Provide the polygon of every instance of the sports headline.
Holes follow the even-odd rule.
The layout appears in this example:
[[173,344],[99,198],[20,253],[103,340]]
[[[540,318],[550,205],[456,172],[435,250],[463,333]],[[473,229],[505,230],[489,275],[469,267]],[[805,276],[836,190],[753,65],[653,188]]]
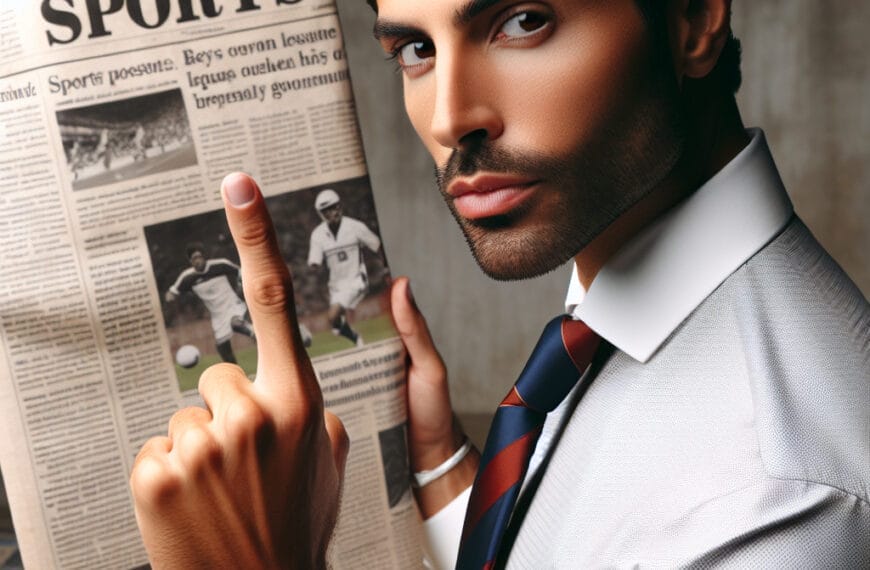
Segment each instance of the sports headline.
[[107,80],[110,86],[116,86],[125,80],[175,71],[176,67],[174,62],[168,58],[139,63],[103,71],[93,71],[86,74],[70,77],[63,77],[56,75],[51,75],[48,79],[50,93],[66,96],[75,91],[86,88],[103,86]]
[[[264,4],[263,0],[144,0],[112,0],[108,2],[95,0],[43,0],[39,5],[42,17],[50,26],[45,33],[49,46],[70,44],[80,39],[83,32],[87,31],[87,39],[99,38],[113,35],[110,25],[114,26],[119,20],[125,18],[138,27],[144,29],[159,29],[171,20],[178,24],[185,24],[227,15],[259,11]],[[276,6],[298,5],[302,0],[267,0]]]

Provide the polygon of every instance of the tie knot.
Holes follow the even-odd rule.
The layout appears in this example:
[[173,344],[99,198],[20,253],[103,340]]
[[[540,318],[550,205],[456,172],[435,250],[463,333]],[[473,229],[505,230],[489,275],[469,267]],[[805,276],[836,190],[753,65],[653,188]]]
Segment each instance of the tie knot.
[[581,321],[573,320],[566,314],[552,319],[546,326],[534,350],[514,387],[502,403],[506,405],[516,405],[517,395],[524,406],[543,413],[547,413],[555,409],[571,390],[590,363],[600,342],[600,337]]

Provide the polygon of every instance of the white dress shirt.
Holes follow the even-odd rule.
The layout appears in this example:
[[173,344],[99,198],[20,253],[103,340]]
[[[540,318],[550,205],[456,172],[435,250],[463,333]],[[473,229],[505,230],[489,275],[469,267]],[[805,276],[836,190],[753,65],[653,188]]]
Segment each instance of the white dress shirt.
[[[574,268],[566,300],[566,310],[582,320],[617,349],[617,367],[621,359],[638,366],[653,359],[691,314],[738,269],[776,237],[793,218],[793,210],[761,131],[750,129],[751,141],[736,157],[692,195],[648,227],[613,256],[600,271],[587,291],[583,291]],[[436,568],[454,568],[462,524],[469,494],[468,490],[423,524],[431,564]],[[550,453],[552,439],[561,437],[568,424],[564,411],[578,409],[577,399],[571,396],[549,415],[531,463],[527,484]],[[636,558],[620,558],[622,554],[603,543],[597,550],[602,558],[595,561],[567,547],[563,557],[554,556],[546,566],[564,565],[552,560],[572,560],[580,568],[606,563],[615,567],[638,564]],[[671,566],[692,558],[691,546],[680,547],[681,537],[670,534],[656,541],[665,552],[672,547],[673,557],[648,558],[640,564]],[[511,555],[511,566],[533,567],[548,556],[531,548],[518,553],[516,547]],[[592,541],[595,537],[569,514],[562,526],[574,525]],[[611,451],[599,449],[593,458],[620,454],[622,447]],[[625,505],[626,513],[612,512],[612,517],[634,517],[633,507]],[[540,529],[523,527],[520,535],[541,532],[549,523],[540,523]],[[686,531],[683,540],[703,542],[703,538]],[[583,399],[597,397],[595,381]],[[657,455],[661,450],[649,449],[650,458],[665,456],[673,450]],[[590,468],[590,477],[609,476],[606,469],[599,473]],[[669,398],[669,394],[652,392],[643,396]],[[618,535],[620,528],[617,524],[610,533]],[[643,516],[643,509],[637,508],[637,517]],[[698,501],[705,501],[702,489]],[[617,458],[614,467],[622,464]]]

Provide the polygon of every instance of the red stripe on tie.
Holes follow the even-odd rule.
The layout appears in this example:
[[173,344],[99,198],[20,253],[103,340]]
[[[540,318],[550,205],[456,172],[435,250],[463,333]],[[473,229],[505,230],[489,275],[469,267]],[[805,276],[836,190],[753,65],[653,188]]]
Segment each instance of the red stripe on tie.
[[515,385],[505,397],[500,404],[500,406],[517,406],[528,407],[518,392]]
[[470,518],[465,521],[464,534],[475,528],[482,517],[504,494],[507,490],[520,481],[523,476],[526,465],[525,458],[530,455],[530,450],[534,445],[541,430],[540,426],[508,445],[492,458],[481,473],[479,478],[475,483],[475,487],[480,488],[480,493],[472,495],[468,508],[468,514]]
[[583,322],[578,320],[573,320],[566,317],[561,324],[561,333],[563,345],[567,353],[578,370],[582,374],[590,364],[600,343],[600,337]]

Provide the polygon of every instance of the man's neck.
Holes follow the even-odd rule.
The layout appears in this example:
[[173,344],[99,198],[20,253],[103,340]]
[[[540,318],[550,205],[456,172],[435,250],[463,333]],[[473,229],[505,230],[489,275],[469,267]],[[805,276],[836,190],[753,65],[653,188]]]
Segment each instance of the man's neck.
[[689,114],[695,126],[687,135],[682,155],[668,175],[643,198],[619,217],[580,252],[574,257],[580,282],[587,290],[602,266],[626,243],[661,215],[693,193],[737,155],[749,143],[734,97],[728,96],[712,109],[709,105],[701,110],[689,108]]
[[328,222],[327,225],[333,236],[337,236],[341,223],[341,220],[339,220],[335,222]]

